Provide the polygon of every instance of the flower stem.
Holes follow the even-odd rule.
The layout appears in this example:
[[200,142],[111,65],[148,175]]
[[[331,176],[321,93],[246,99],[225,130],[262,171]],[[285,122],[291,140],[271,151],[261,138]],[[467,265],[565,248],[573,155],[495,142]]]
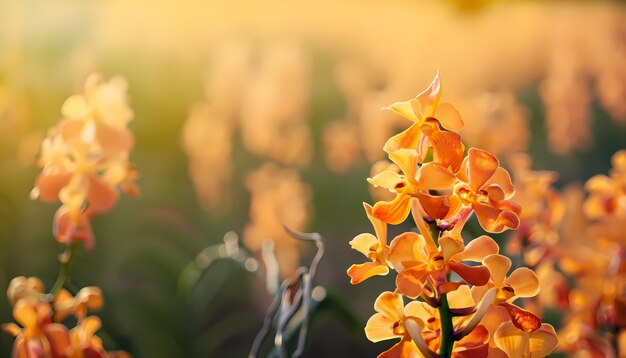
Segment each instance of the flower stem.
[[449,306],[446,293],[441,295],[441,304],[438,309],[440,314],[441,330],[441,341],[439,355],[445,357],[451,357],[453,349],[454,343],[453,333],[452,316]]
[[69,279],[69,275],[71,268],[72,263],[74,256],[78,243],[73,243],[58,257],[61,264],[60,271],[55,283],[50,292],[53,298],[56,298],[61,289],[66,285]]

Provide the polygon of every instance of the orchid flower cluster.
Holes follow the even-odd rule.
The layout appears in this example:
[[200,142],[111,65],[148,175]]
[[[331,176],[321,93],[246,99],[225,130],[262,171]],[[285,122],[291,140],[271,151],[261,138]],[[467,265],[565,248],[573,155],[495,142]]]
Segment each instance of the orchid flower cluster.
[[[515,192],[510,175],[492,154],[477,148],[471,148],[466,152],[458,132],[464,125],[458,110],[448,103],[440,104],[441,83],[437,73],[429,87],[414,99],[395,103],[386,108],[413,122],[409,128],[390,138],[383,148],[398,170],[386,170],[367,180],[374,186],[386,188],[396,196],[390,201],[380,201],[372,205],[364,204],[366,214],[374,228],[375,234],[366,233],[356,236],[350,243],[351,247],[367,257],[369,262],[352,265],[347,271],[353,285],[377,275],[386,275],[392,270],[396,271],[395,290],[381,293],[374,303],[375,313],[368,321],[365,328],[366,337],[374,342],[391,339],[400,339],[397,343],[378,357],[472,357],[485,356],[534,357],[545,356],[556,348],[558,341],[554,328],[535,315],[513,303],[519,298],[532,297],[540,292],[540,281],[534,272],[524,266],[509,273],[513,261],[499,253],[499,246],[494,239],[485,235],[466,241],[461,234],[469,217],[474,213],[481,227],[489,233],[499,233],[519,227],[521,207],[511,200]],[[388,241],[388,225],[402,224],[411,213],[418,230],[405,232]]]
[[550,186],[556,179],[555,173],[530,170],[530,160],[526,157],[518,158],[514,164],[515,182],[522,190],[518,192],[520,199],[530,204],[521,220],[519,233],[513,237],[508,246],[508,252],[521,256],[525,264],[535,269],[545,287],[530,303],[529,309],[538,313],[551,309],[566,311],[561,318],[562,328],[558,331],[561,344],[559,349],[564,352],[592,357],[620,357],[626,355],[626,242],[622,231],[626,226],[626,150],[619,150],[612,158],[612,168],[609,175],[595,175],[587,181],[584,187],[587,196],[579,186],[571,186],[560,192]]
[[[94,236],[89,222],[93,216],[111,210],[118,201],[120,189],[131,195],[138,195],[138,189],[134,183],[137,173],[127,159],[135,141],[126,124],[133,118],[133,112],[128,105],[126,95],[127,84],[125,78],[115,77],[108,81],[98,74],[92,74],[86,81],[84,94],[69,97],[62,106],[63,119],[50,131],[42,143],[39,163],[42,169],[30,196],[51,202],[60,201],[61,205],[54,216],[53,232],[57,241],[67,246],[59,258],[61,265],[59,276],[50,291],[45,293],[43,281],[35,277],[16,277],[10,283],[7,295],[13,306],[13,316],[19,324],[9,323],[2,326],[3,330],[16,337],[12,354],[14,358],[52,357],[56,358],[83,357],[115,358],[130,357],[127,352],[107,352],[96,334],[102,324],[98,317],[89,315],[90,311],[99,310],[103,305],[103,297],[100,288],[92,286],[83,288],[70,293],[73,288],[69,281],[72,260],[78,245],[82,243],[87,250],[94,246]],[[71,315],[76,327],[70,329],[62,322]]]

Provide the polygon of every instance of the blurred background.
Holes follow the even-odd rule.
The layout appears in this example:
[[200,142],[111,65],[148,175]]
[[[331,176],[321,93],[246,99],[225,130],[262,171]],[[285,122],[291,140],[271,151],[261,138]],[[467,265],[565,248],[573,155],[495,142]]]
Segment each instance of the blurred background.
[[[365,179],[384,164],[383,142],[408,124],[405,120],[379,108],[417,96],[439,71],[443,85],[443,101],[455,104],[465,121],[464,142],[493,152],[504,164],[514,152],[529,152],[535,169],[558,171],[557,188],[609,171],[611,155],[626,143],[626,7],[622,1],[495,1],[484,0],[414,1],[185,1],[83,1],[3,0],[0,6],[0,288],[16,276],[39,276],[50,288],[58,272],[57,256],[63,249],[52,237],[51,226],[56,206],[28,199],[37,174],[36,157],[46,130],[59,121],[61,106],[68,96],[81,92],[85,78],[93,71],[127,78],[136,144],[130,158],[140,172],[141,198],[124,198],[112,212],[95,218],[96,247],[91,251],[80,250],[71,278],[77,286],[100,285],[105,295],[102,336],[108,349],[124,349],[139,357],[246,356],[271,300],[263,280],[231,261],[221,260],[195,273],[191,284],[185,274],[198,265],[198,255],[207,247],[220,244],[228,232],[255,255],[267,239],[274,240],[281,277],[287,278],[300,264],[309,264],[315,250],[283,233],[282,224],[301,231],[318,232],[326,239],[326,251],[315,282],[326,290],[313,318],[304,356],[375,356],[393,343],[369,343],[362,331],[379,293],[392,287],[391,278],[375,278],[353,287],[344,271],[352,264],[363,260],[347,243],[357,234],[373,231],[360,205],[385,195],[371,191]],[[14,337],[0,335],[0,356],[8,356]],[[0,322],[12,321],[10,306],[5,299],[0,300]],[[391,233],[411,228],[408,222]]]

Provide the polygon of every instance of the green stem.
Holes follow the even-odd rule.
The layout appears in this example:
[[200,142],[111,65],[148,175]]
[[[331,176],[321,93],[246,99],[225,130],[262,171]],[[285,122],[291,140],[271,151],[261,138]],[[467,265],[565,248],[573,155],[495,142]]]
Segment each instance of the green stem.
[[51,290],[49,294],[56,298],[61,289],[66,285],[69,279],[69,275],[71,268],[72,263],[74,256],[78,243],[73,243],[60,255],[59,259],[61,266],[59,274],[56,281]]
[[451,311],[450,311],[446,292],[441,297],[441,304],[438,309],[440,314],[441,330],[441,341],[439,354],[444,357],[451,357],[454,345],[452,315]]

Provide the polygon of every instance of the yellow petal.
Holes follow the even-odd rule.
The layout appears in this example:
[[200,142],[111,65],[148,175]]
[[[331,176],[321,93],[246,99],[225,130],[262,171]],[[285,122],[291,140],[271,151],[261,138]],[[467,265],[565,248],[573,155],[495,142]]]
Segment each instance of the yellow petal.
[[[417,102],[416,98],[407,101],[399,102],[394,103],[387,107],[381,108],[385,110],[390,110],[403,117],[412,121],[417,121],[419,113],[414,112],[414,105],[412,105],[412,102]],[[419,101],[417,104],[419,105]]]
[[393,326],[396,321],[392,321],[381,313],[376,313],[368,320],[366,324],[365,331],[366,336],[369,340],[373,342],[377,342],[398,337],[400,335],[393,333]]
[[447,263],[452,256],[459,253],[463,251],[464,247],[463,242],[453,237],[449,236],[444,236],[439,239],[440,250],[444,257],[444,262]]
[[457,109],[452,105],[448,103],[444,103],[439,106],[437,113],[437,119],[445,129],[449,130],[453,132],[458,132],[463,128],[464,124],[462,119]]
[[368,256],[372,250],[376,250],[379,245],[378,239],[371,234],[364,233],[358,235],[353,239],[349,243],[352,249],[356,250],[363,254],[363,255]]
[[399,183],[404,183],[406,182],[405,178],[401,175],[395,172],[391,171],[384,171],[371,178],[366,179],[368,182],[376,187],[381,187],[392,190],[396,188]]
[[499,247],[495,241],[491,238],[489,236],[483,235],[471,241],[466,245],[464,250],[452,258],[458,261],[469,261],[480,262],[487,256],[493,254],[497,254],[499,251]]
[[475,305],[475,302],[472,297],[470,288],[466,284],[458,287],[456,290],[448,292],[447,297],[450,309],[461,309],[471,307]]
[[387,291],[380,294],[376,300],[374,304],[375,311],[382,314],[393,323],[401,319],[403,315],[404,304],[403,303],[402,296],[398,294],[391,292]]
[[32,329],[37,326],[37,311],[34,305],[37,303],[27,299],[22,299],[17,302],[14,307],[13,311],[13,315],[17,322],[21,324],[24,328]]
[[530,358],[537,358],[544,357],[548,356],[551,352],[555,350],[558,344],[558,338],[556,334],[555,329],[549,324],[543,323],[539,329],[530,334],[530,338],[529,342],[531,355]]
[[90,110],[88,103],[83,95],[73,95],[68,98],[62,105],[61,112],[64,117],[71,118],[75,118],[82,119],[86,118],[89,114]]
[[515,291],[515,296],[520,297],[532,297],[538,294],[540,290],[540,284],[538,276],[533,271],[528,268],[524,267],[520,267],[513,271],[505,281],[505,284],[508,284]]
[[404,311],[404,315],[407,317],[411,317],[418,318],[425,322],[436,316],[438,317],[438,311],[437,311],[426,303],[421,301],[411,301],[405,306]]
[[483,261],[483,265],[489,269],[491,276],[491,278],[495,285],[495,287],[502,287],[504,283],[505,278],[511,266],[511,261],[508,257],[497,254],[487,256]]
[[418,154],[416,149],[399,149],[389,153],[390,159],[399,167],[406,177],[407,180],[412,183],[415,183],[418,163]]
[[523,358],[529,353],[529,334],[518,329],[510,322],[504,322],[499,326],[494,335],[494,341],[498,348],[499,348],[507,354],[509,358]]
[[414,232],[406,232],[392,239],[387,259],[397,271],[401,271],[406,268],[425,263],[429,260],[429,254],[425,240],[422,236]]

